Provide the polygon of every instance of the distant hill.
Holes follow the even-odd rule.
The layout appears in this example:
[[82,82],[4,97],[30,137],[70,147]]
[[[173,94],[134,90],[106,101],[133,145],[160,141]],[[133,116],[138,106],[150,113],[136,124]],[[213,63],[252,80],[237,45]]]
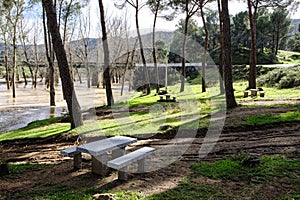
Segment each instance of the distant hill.
[[[173,35],[173,32],[169,32],[161,31],[160,32],[156,32],[156,36],[155,34],[156,40],[162,40],[169,44],[171,43]],[[142,37],[143,43],[145,47],[152,47],[152,33],[150,33],[142,35]]]
[[293,25],[293,29],[292,34],[296,34],[294,33],[298,32],[298,27],[300,23],[300,19],[292,19],[291,24],[292,27]]
[[[88,45],[90,61],[92,62],[96,62],[96,58],[98,57],[96,49],[98,43],[99,44],[101,45],[100,48],[102,48],[102,43],[102,42],[101,38],[86,38],[87,41],[88,39]],[[69,43],[70,47],[73,51],[73,55],[79,54],[73,58],[74,63],[82,60],[78,57],[82,57],[83,45],[83,41],[81,40],[74,40],[70,42]],[[167,43],[170,44],[172,40],[173,34],[173,32],[165,32],[161,31],[156,33],[156,40],[163,40]],[[142,39],[144,48],[149,50],[151,55],[151,51],[152,45],[152,33],[142,34]],[[117,46],[121,46],[124,48],[126,45],[126,39],[124,38],[121,39],[118,38],[114,39],[110,39],[110,47]],[[129,40],[131,50],[133,48],[137,40],[137,36],[133,37],[132,36]],[[44,44],[39,44],[38,47],[38,51],[42,54],[44,54],[45,50]],[[0,42],[0,57],[3,56],[4,52],[4,44]],[[111,48],[111,55],[114,55],[114,53],[117,53],[115,48]],[[102,59],[101,53],[102,54],[103,53],[101,50],[100,55],[100,59]],[[28,49],[30,47],[33,45],[27,45]],[[139,47],[138,42],[136,48],[138,49]],[[20,46],[19,50],[22,51],[22,49]]]

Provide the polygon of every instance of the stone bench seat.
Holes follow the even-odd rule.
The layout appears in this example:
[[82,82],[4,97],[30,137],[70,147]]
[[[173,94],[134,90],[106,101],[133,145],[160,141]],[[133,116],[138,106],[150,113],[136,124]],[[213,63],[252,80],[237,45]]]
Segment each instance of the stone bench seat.
[[138,162],[138,172],[144,172],[147,170],[146,167],[146,157],[151,154],[155,151],[155,149],[150,147],[144,147],[140,149],[139,149],[122,156],[108,162],[108,167],[118,170],[118,179],[121,180],[127,180],[128,176],[128,171],[127,169],[129,165],[135,162]]
[[60,151],[60,152],[62,155],[72,157],[77,154],[80,154],[81,152],[77,150],[77,147],[70,147],[72,148],[65,149]]
[[78,151],[77,147],[70,147],[72,148],[65,149],[60,151],[60,153],[64,156],[74,157],[73,158],[73,165],[74,169],[79,169],[81,168],[82,156],[80,151]]

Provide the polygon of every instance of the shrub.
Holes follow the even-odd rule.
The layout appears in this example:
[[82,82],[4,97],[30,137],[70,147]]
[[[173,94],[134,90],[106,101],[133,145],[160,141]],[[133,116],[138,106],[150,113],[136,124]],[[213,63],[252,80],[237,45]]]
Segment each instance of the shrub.
[[280,89],[285,88],[292,88],[300,85],[300,68],[279,68],[281,69],[276,69],[267,73],[259,78],[257,82],[258,86],[263,86],[274,87],[274,86]]

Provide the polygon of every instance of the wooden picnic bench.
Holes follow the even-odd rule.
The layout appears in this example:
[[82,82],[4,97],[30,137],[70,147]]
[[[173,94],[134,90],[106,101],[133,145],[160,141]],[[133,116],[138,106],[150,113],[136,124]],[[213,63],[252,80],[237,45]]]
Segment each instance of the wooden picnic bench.
[[[145,158],[150,154],[154,152],[154,149],[149,147],[145,147],[137,150],[130,153],[126,154],[125,147],[130,144],[137,142],[136,138],[127,137],[123,136],[117,136],[108,138],[85,144],[75,147],[68,148],[61,151],[61,155],[73,157],[74,167],[76,170],[81,168],[82,153],[89,153],[92,157],[92,173],[102,175],[106,175],[107,171],[107,166],[118,170],[118,176],[120,180],[127,180],[127,166],[134,162],[138,161],[139,171],[144,172],[146,171],[146,162]],[[107,153],[112,150],[112,160],[108,161]]]

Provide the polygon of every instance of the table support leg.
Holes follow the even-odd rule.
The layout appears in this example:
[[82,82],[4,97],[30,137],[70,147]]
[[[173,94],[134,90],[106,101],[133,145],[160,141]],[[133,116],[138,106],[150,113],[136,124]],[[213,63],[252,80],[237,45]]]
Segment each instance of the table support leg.
[[128,167],[127,166],[123,168],[118,171],[118,179],[120,180],[124,180],[124,181],[128,180]]
[[120,148],[112,151],[112,159],[114,159],[122,156],[126,154],[125,147],[121,148]]
[[105,176],[107,172],[107,155],[105,152],[105,154],[98,156],[92,156],[92,173],[100,175]]
[[137,160],[138,166],[138,171],[139,173],[143,173],[147,171],[147,167],[146,158],[144,158],[142,159],[138,161]]
[[81,153],[77,153],[79,154],[75,154],[73,158],[73,166],[75,170],[81,169],[82,157]]

